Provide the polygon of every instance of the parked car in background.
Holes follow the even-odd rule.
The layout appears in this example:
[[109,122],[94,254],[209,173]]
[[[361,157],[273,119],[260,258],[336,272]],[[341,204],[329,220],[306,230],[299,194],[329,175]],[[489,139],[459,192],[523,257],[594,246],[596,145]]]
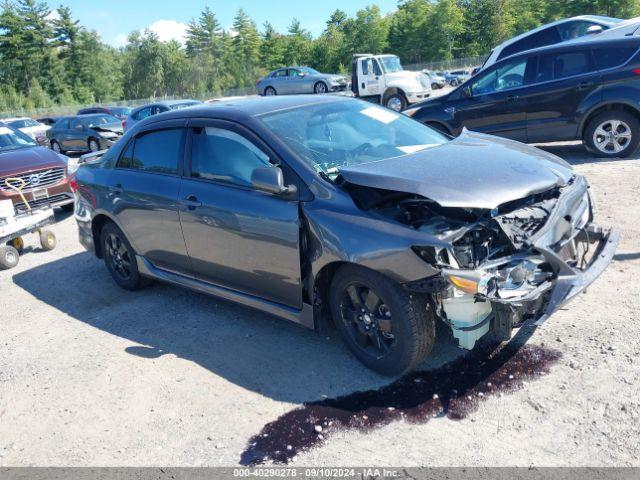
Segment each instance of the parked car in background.
[[101,107],[97,106],[95,107],[91,107],[80,109],[77,113],[77,115],[85,115],[90,114],[103,113],[111,115],[121,120],[125,120],[130,113],[132,109],[130,107],[122,106],[109,106]]
[[25,117],[18,117],[14,118],[7,118],[0,120],[3,123],[17,129],[26,134],[33,139],[39,144],[46,144],[47,142],[46,132],[50,127],[31,118]]
[[50,126],[54,125],[62,116],[46,116],[44,117],[40,117],[36,119],[39,123]]
[[214,104],[169,113],[140,122],[104,157],[83,163],[77,171],[77,219],[81,244],[101,258],[114,281],[126,291],[142,288],[149,277],[224,298],[314,328],[330,316],[354,355],[367,366],[384,375],[401,375],[418,366],[428,356],[436,340],[436,321],[450,329],[460,348],[472,349],[478,340],[491,332],[499,339],[511,339],[512,329],[526,322],[542,322],[568,300],[586,288],[610,264],[618,242],[618,234],[595,226],[587,181],[556,155],[507,140],[471,132],[455,140],[387,108],[344,96],[317,95],[272,97]]
[[136,108],[131,111],[123,122],[125,132],[138,122],[148,117],[173,110],[191,107],[203,103],[197,100],[190,100],[168,100],[144,105]]
[[523,33],[504,42],[493,49],[482,66],[483,69],[487,68],[503,58],[525,51],[545,46],[552,45],[582,37],[599,33],[619,25],[625,21],[622,19],[590,15],[582,15],[558,20]]
[[589,151],[601,157],[627,157],[635,151],[640,141],[640,37],[635,36],[612,40],[595,40],[559,44],[522,53],[500,61],[484,70],[449,94],[417,105],[404,112],[410,116],[437,129],[457,137],[464,128],[531,143],[582,140]]
[[469,71],[464,69],[458,70],[453,71],[445,72],[445,79],[448,84],[455,87],[465,82],[471,76]]
[[84,152],[89,151],[94,152],[109,148],[123,135],[122,121],[111,115],[101,113],[97,114],[71,116],[61,118],[47,133],[51,149],[59,153],[70,152]]
[[256,87],[259,94],[266,96],[289,94],[322,94],[330,92],[342,91],[346,90],[348,86],[348,82],[346,77],[341,75],[321,73],[312,68],[304,66],[292,66],[290,67],[283,67],[271,72],[257,82]]
[[445,78],[435,72],[425,69],[421,72],[428,76],[430,80],[432,89],[440,89],[444,87],[447,83]]
[[22,192],[32,208],[41,206],[62,207],[68,207],[73,205],[73,196],[68,183],[68,159],[38,144],[30,137],[20,131],[0,122],[0,200],[11,199],[17,211],[22,212],[28,208],[19,194],[7,184],[7,178],[11,184],[22,187]]
[[354,54],[352,64],[352,82],[351,87],[353,94],[357,97],[378,103],[396,111],[401,111],[407,106],[423,100],[429,97],[431,93],[431,83],[429,77],[421,72],[409,71],[403,68],[398,56],[387,54],[382,55],[364,54]]

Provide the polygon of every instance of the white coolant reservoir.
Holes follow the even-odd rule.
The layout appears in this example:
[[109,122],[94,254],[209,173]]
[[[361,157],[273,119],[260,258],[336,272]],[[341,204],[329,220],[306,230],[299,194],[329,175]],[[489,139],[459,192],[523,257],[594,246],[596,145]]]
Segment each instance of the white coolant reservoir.
[[478,328],[470,330],[461,330],[461,328],[467,328],[477,326],[481,324],[491,316],[492,311],[490,302],[476,302],[473,296],[454,289],[452,298],[443,299],[443,308],[450,322],[453,326],[452,331],[454,336],[459,342],[459,347],[469,350],[473,348],[477,340],[486,334],[489,330],[491,321],[488,321]]

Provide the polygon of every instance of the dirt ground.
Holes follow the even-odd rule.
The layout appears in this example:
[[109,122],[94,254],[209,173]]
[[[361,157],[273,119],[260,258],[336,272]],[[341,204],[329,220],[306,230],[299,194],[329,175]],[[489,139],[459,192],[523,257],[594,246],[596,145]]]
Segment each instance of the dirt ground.
[[[60,245],[52,252],[39,251],[35,237],[27,238],[29,248],[17,268],[0,273],[0,466],[236,466],[267,423],[307,414],[298,409],[302,404],[382,387],[392,382],[365,369],[348,352],[335,333],[320,335],[245,308],[159,283],[137,293],[121,291],[111,280],[103,264],[80,248],[74,218],[62,215],[54,228]],[[614,261],[595,284],[533,333],[527,344],[554,353],[550,365],[501,393],[476,393],[477,405],[459,420],[447,415],[398,416],[369,428],[337,428],[325,424],[321,440],[293,455],[291,465],[468,466],[610,466],[640,466],[640,321],[640,159],[601,161],[588,156],[580,145],[564,144],[545,147],[573,163],[577,171],[589,178],[597,205],[597,224],[616,227],[623,237]],[[442,334],[435,352],[412,381],[417,385],[430,378],[432,369],[464,355],[447,336]],[[378,412],[396,409],[374,393],[371,398]],[[482,361],[470,355],[467,363]]]

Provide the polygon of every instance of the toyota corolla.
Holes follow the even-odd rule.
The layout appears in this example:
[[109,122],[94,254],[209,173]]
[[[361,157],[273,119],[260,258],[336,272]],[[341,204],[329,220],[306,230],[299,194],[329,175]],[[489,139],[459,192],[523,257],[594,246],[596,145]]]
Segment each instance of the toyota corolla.
[[485,335],[508,340],[515,328],[527,322],[542,323],[560,306],[586,288],[610,264],[619,236],[593,224],[593,203],[587,181],[557,156],[510,140],[465,131],[455,140],[403,115],[359,100],[329,96],[299,96],[248,99],[170,112],[141,121],[103,156],[87,160],[76,173],[76,215],[81,243],[103,260],[117,285],[132,291],[155,279],[207,293],[317,329],[324,317],[333,319],[352,353],[368,367],[387,375],[400,375],[420,365],[434,345],[436,321],[446,323],[461,348],[470,349]]

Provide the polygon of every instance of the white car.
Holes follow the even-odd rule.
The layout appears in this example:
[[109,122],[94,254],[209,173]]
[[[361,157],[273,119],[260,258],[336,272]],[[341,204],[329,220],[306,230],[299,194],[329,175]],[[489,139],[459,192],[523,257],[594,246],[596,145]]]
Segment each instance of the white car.
[[47,139],[46,132],[52,127],[38,122],[37,121],[27,117],[17,117],[15,118],[8,118],[0,120],[2,122],[26,134],[32,138],[38,143],[42,145],[47,144]]
[[594,35],[624,24],[628,22],[622,19],[600,16],[584,15],[558,20],[526,32],[504,42],[493,49],[482,67],[483,70],[504,58],[528,50],[571,40],[589,35]]

